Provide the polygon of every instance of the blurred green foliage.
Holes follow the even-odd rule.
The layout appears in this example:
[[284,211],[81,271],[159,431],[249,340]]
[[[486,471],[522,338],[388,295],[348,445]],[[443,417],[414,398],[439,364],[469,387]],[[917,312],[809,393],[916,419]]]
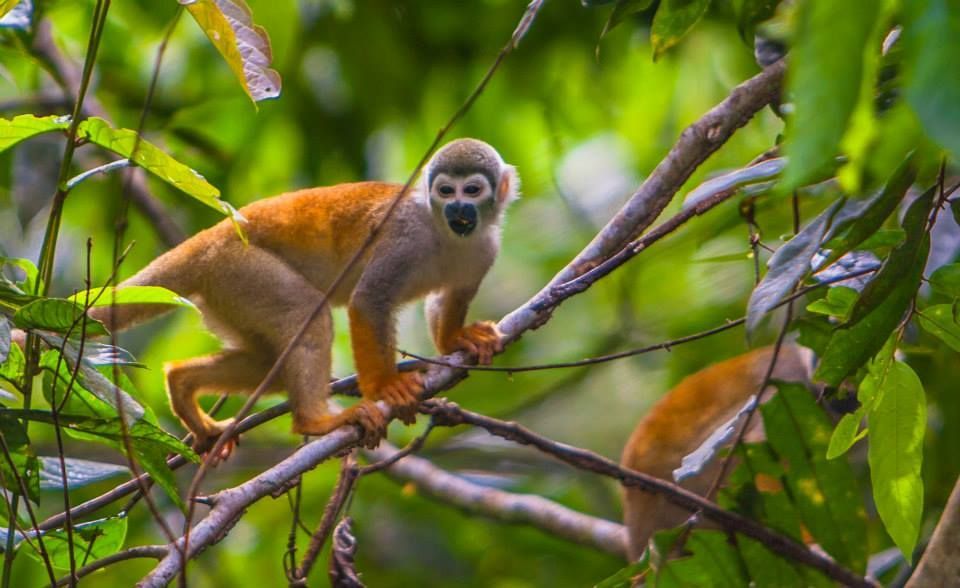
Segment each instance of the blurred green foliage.
[[[284,89],[278,99],[253,106],[229,68],[192,19],[182,17],[169,43],[145,130],[145,138],[202,174],[233,207],[299,187],[368,179],[404,180],[437,131],[471,91],[515,27],[524,3],[493,0],[466,2],[318,0],[248,0],[256,21],[268,31]],[[510,210],[501,256],[471,308],[472,318],[499,318],[528,299],[576,254],[662,158],[681,131],[757,70],[751,45],[740,36],[772,13],[765,2],[662,2],[696,12],[691,19],[661,14],[659,52],[684,39],[652,62],[651,27],[658,29],[649,2],[617,2],[617,25],[599,40],[612,9],[556,0],[546,4],[530,31],[452,134],[488,140],[521,173],[523,198]],[[552,321],[508,348],[497,364],[518,365],[576,359],[680,337],[742,316],[756,279],[747,226],[736,203],[729,203],[690,224],[586,292],[563,304]],[[369,586],[585,586],[598,582],[624,565],[618,559],[523,528],[466,516],[378,475],[362,480],[350,509],[359,543],[358,566]],[[842,149],[850,156],[840,183],[860,197],[881,186],[909,149],[930,146],[923,129],[955,150],[955,133],[935,131],[946,100],[928,94],[935,65],[913,68],[906,94],[916,112],[898,103],[884,114],[874,110],[872,81],[885,64],[842,61],[861,58],[868,39],[878,40],[870,18],[859,24],[845,56],[829,55],[823,38],[797,49],[811,60],[790,79],[797,91],[797,125],[811,134],[787,143],[792,181],[800,185]],[[552,438],[616,457],[637,419],[668,387],[698,368],[749,349],[742,330],[733,330],[669,351],[576,370],[505,374],[475,373],[451,394],[459,404],[486,414],[515,419]],[[616,484],[548,461],[537,453],[492,440],[484,432],[439,430],[432,435],[422,455],[480,482],[541,495],[598,517],[620,518]],[[112,4],[91,89],[118,128],[136,128],[161,38],[178,8],[177,3],[139,0]],[[925,442],[923,535],[934,523],[959,470],[950,448],[960,445],[960,397],[953,393],[960,368],[953,351],[925,332],[911,328],[902,347],[927,392],[929,416]],[[63,141],[50,135],[0,153],[0,255],[37,259]],[[192,586],[278,585],[291,519],[288,501],[282,498],[256,503],[223,542],[191,565]],[[108,280],[122,176],[116,173],[83,183],[67,199],[52,289],[60,297],[85,289],[86,241],[92,239],[92,286]],[[121,336],[121,343],[149,368],[129,371],[140,399],[153,408],[164,430],[180,431],[167,406],[160,367],[165,361],[202,354],[218,347],[191,309]],[[23,35],[3,31],[0,42],[0,116],[66,114],[69,109],[42,63],[26,55]],[[286,417],[245,436],[236,456],[206,479],[206,491],[238,483],[280,460],[297,446]],[[766,109],[695,173],[680,195],[719,171],[744,165],[777,143],[784,124]],[[78,65],[85,51],[93,2],[35,1],[51,25],[57,46]],[[789,198],[756,200],[762,263],[794,233]],[[217,213],[152,177],[148,185],[180,226],[192,233],[219,220]],[[125,239],[133,244],[119,275],[130,275],[165,249],[146,219],[134,211]],[[304,477],[302,518],[309,528],[318,522],[338,469],[331,462]],[[400,347],[423,355],[432,353],[419,304],[399,320]],[[148,510],[138,505],[125,524],[127,546],[162,541]],[[91,581],[132,586],[154,563],[137,559],[102,571]],[[935,267],[957,258],[957,225],[944,213],[937,227],[944,235],[930,255]],[[834,184],[800,198],[801,218],[812,220],[839,192]],[[117,462],[118,456],[97,445],[67,438],[67,455]],[[335,373],[352,372],[344,315],[338,312]],[[22,585],[40,584],[47,576],[35,559],[16,558],[13,573]],[[868,521],[866,549],[871,554],[893,544],[874,512]],[[29,435],[40,456],[56,454],[51,427],[34,424]],[[108,162],[104,153],[88,145],[77,152],[75,173]],[[100,480],[70,493],[74,504],[104,492],[111,484]],[[842,104],[818,90],[832,75],[844,77]],[[60,494],[43,491],[39,511],[45,516],[63,509]],[[850,460],[868,496],[865,451],[858,446]],[[777,320],[759,328],[750,345],[772,341]],[[423,430],[392,425],[391,440],[401,443]],[[906,16],[947,35],[920,7]],[[936,50],[914,37],[905,50],[924,56]],[[161,510],[176,520],[175,502],[156,493]],[[779,15],[772,26],[791,27],[790,13]],[[800,15],[807,27],[830,14]],[[323,565],[316,566],[314,582],[325,584]],[[936,299],[946,308],[956,293]]]

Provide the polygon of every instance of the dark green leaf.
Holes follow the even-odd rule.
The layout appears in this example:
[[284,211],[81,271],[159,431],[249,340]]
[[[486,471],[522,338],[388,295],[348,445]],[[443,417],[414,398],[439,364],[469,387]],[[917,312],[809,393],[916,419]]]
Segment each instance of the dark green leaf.
[[939,304],[924,309],[917,314],[919,324],[927,331],[940,339],[955,351],[960,351],[960,325],[957,320],[957,313],[954,305]]
[[815,301],[807,306],[807,310],[811,312],[840,318],[845,321],[859,295],[855,289],[843,286],[836,286],[829,289],[825,297]]
[[8,454],[0,454],[0,482],[4,487],[17,493],[21,493],[21,487],[17,480],[18,476],[26,486],[28,497],[35,503],[39,503],[39,462],[32,452],[26,432],[21,422],[6,410],[0,410],[0,432],[9,451]]
[[840,2],[803,2],[798,5],[797,24],[794,36],[795,44],[791,51],[789,79],[789,90],[794,99],[795,112],[790,123],[786,149],[790,159],[783,183],[785,190],[791,190],[806,183],[823,169],[831,165],[860,93],[864,50],[881,5],[873,0],[847,0]]
[[903,244],[892,251],[872,281],[865,287],[852,310],[850,322],[857,323],[879,305],[902,281],[902,277],[911,273],[911,269],[916,265],[925,266],[930,237],[925,232],[934,197],[934,190],[932,189],[912,203],[904,218],[902,226],[907,235]]
[[904,241],[906,236],[904,230],[899,229],[881,229],[865,240],[859,245],[858,249],[867,250],[871,250],[889,248],[899,245]]
[[56,116],[38,117],[26,114],[14,117],[13,119],[0,119],[0,153],[22,141],[39,134],[68,129],[70,122],[70,117]]
[[734,0],[733,5],[737,21],[738,29],[742,38],[752,46],[754,39],[754,34],[756,25],[772,17],[775,13],[780,0]]
[[827,264],[862,244],[878,232],[886,219],[894,212],[903,199],[916,177],[915,153],[912,153],[905,158],[891,175],[880,194],[867,201],[853,201],[850,209],[839,214],[827,246],[831,251]]
[[[64,458],[66,466],[67,478],[66,484],[69,490],[83,487],[90,484],[120,476],[128,477],[131,471],[125,466],[74,458]],[[41,490],[54,490],[63,491],[63,479],[60,461],[59,457],[48,457],[40,456],[39,486]]]
[[957,74],[957,58],[960,54],[960,4],[953,0],[914,0],[903,4],[904,11],[903,36],[906,72],[905,95],[929,135],[951,151],[955,158],[960,158],[960,111],[957,107],[960,102],[960,78]]
[[684,548],[690,552],[691,556],[671,560],[657,566],[655,575],[649,583],[660,588],[688,586],[709,587],[739,587],[749,584],[743,575],[741,562],[737,551],[729,541],[725,532],[718,531],[696,530],[689,534]]
[[922,517],[924,492],[921,471],[923,455],[923,443],[926,421],[926,403],[922,383],[909,366],[899,361],[893,361],[888,374],[877,392],[877,397],[867,417],[870,429],[868,458],[870,466],[873,493],[878,512],[888,532],[907,559],[911,559],[919,534]]
[[13,318],[15,325],[24,329],[53,331],[66,334],[73,338],[78,338],[83,335],[90,336],[106,335],[107,331],[103,324],[96,320],[89,317],[83,320],[84,310],[82,306],[72,301],[54,298],[47,298],[33,301],[18,309]]
[[843,460],[827,460],[826,451],[832,428],[831,424],[809,391],[802,385],[780,383],[776,394],[761,409],[769,442],[786,465],[786,482],[804,524],[819,544],[839,562],[861,574],[865,569],[867,557],[865,514],[855,477],[848,463]]
[[[601,33],[601,38],[603,37],[632,14],[648,9],[654,0],[619,0],[610,15]],[[593,4],[607,3],[611,0],[605,0],[602,2],[590,2]],[[586,2],[590,0],[582,0]]]
[[913,203],[904,218],[903,227],[907,236],[903,244],[893,250],[875,277],[866,287],[852,310],[850,322],[835,330],[820,361],[815,378],[831,385],[837,385],[877,353],[900,322],[911,303],[919,286],[929,250],[929,236],[926,231],[926,223],[933,198],[933,191],[929,191]]
[[854,413],[843,416],[832,434],[827,452],[827,459],[834,459],[846,453],[852,445],[867,435],[867,429],[860,430],[860,426],[876,401],[880,389],[884,386],[889,374],[892,360],[896,345],[896,337],[890,337],[883,348],[867,365],[867,373],[858,387],[857,396],[859,407]]
[[653,21],[651,32],[651,42],[653,46],[655,60],[667,50],[678,43],[696,24],[703,17],[710,5],[711,0],[662,0],[658,8]]
[[751,581],[750,586],[775,586],[779,588],[806,588],[811,585],[798,568],[769,550],[762,543],[744,536],[738,536],[737,539],[740,555],[744,562]]
[[796,539],[801,540],[801,526],[799,513],[788,495],[783,488],[783,481],[786,475],[785,469],[777,460],[776,454],[768,443],[752,443],[739,446],[737,450],[738,465],[728,479],[718,498],[719,503],[726,508],[730,508],[752,519],[760,521],[764,524]]
[[798,337],[797,342],[801,345],[814,351],[818,356],[822,355],[828,344],[833,329],[827,319],[822,317],[808,316],[804,316],[794,321],[798,331]]
[[951,298],[955,299],[960,298],[960,262],[946,265],[940,267],[930,276],[929,283],[934,290]]
[[834,216],[843,204],[843,200],[838,200],[826,209],[791,239],[777,250],[768,262],[768,272],[752,292],[748,305],[746,326],[748,333],[754,331],[765,315],[787,296],[810,270],[810,262],[820,247],[824,237],[830,227]]

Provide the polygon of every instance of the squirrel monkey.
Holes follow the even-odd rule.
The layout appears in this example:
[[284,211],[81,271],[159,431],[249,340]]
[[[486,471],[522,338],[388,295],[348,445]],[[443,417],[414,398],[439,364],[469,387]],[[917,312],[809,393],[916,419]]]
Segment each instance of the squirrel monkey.
[[[758,393],[773,356],[773,347],[764,347],[715,364],[687,377],[657,402],[638,424],[622,452],[621,466],[673,482],[673,470],[680,467],[682,458],[697,449],[719,427],[730,420],[743,408],[750,396]],[[668,503],[664,497],[633,488],[624,488],[623,499],[624,520],[628,533],[628,557],[634,562],[643,554],[652,535],[657,531],[678,526],[689,518],[690,512]],[[781,347],[771,378],[786,381],[810,381],[811,352],[796,345],[788,344]],[[706,495],[714,479],[720,472],[721,460],[715,460],[697,475],[681,483],[683,487],[702,496]],[[754,416],[747,434],[747,440],[758,440],[763,437],[762,420]],[[765,395],[767,399],[774,389],[768,386]]]
[[[493,322],[480,322],[464,327],[468,306],[500,249],[500,225],[506,205],[516,198],[519,180],[515,170],[490,145],[475,139],[460,139],[443,146],[429,162],[418,184],[400,201],[373,244],[334,292],[328,290],[402,187],[396,183],[364,182],[301,190],[258,201],[242,208],[249,244],[244,245],[228,219],[198,234],[161,256],[119,286],[162,286],[196,303],[207,325],[226,345],[220,353],[165,364],[166,385],[173,411],[195,436],[198,447],[207,447],[230,423],[212,419],[197,403],[199,393],[252,393],[327,291],[329,301],[288,357],[274,391],[288,391],[295,434],[322,435],[348,423],[361,426],[364,445],[374,447],[385,433],[386,420],[374,403],[383,400],[404,423],[414,422],[423,382],[419,372],[398,372],[395,365],[395,316],[402,303],[427,295],[426,312],[431,334],[439,353],[467,350],[485,364],[503,347]],[[362,401],[337,415],[328,409],[333,331],[330,306],[347,305],[353,353]],[[97,308],[89,313],[112,329],[122,329],[164,313],[169,307],[143,304],[118,306]]]

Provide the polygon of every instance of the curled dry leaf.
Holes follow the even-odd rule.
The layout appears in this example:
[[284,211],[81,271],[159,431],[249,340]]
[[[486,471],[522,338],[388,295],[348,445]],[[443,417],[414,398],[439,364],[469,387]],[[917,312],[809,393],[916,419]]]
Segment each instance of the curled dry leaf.
[[185,7],[226,61],[250,97],[254,102],[278,97],[282,88],[280,74],[270,67],[272,56],[269,38],[264,28],[253,23],[251,11],[244,0],[178,0]]

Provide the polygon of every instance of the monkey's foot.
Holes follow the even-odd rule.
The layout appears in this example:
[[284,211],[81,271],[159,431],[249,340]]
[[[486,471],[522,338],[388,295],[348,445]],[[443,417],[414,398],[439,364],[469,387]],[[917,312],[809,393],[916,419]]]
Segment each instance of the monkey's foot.
[[411,424],[415,422],[421,394],[424,387],[422,374],[415,371],[397,373],[378,388],[376,394],[377,398],[386,401],[391,407],[394,415],[405,424]]
[[454,341],[454,347],[472,354],[476,355],[478,364],[483,365],[490,364],[494,354],[501,352],[504,348],[501,339],[501,334],[492,321],[482,321],[463,327]]
[[[231,418],[214,422],[211,418],[202,431],[198,432],[193,432],[195,439],[193,445],[194,450],[201,455],[204,459],[208,459],[208,455],[213,448],[224,431],[230,426],[234,419]],[[209,456],[212,466],[224,461],[230,457],[239,443],[238,437],[235,436],[225,442],[215,455]]]
[[320,417],[307,420],[294,417],[293,432],[300,434],[319,436],[325,435],[344,425],[354,425],[360,428],[361,436],[361,443],[364,447],[372,449],[377,447],[386,434],[386,427],[387,421],[375,402],[367,400],[363,400],[355,405],[335,415],[324,415]]

